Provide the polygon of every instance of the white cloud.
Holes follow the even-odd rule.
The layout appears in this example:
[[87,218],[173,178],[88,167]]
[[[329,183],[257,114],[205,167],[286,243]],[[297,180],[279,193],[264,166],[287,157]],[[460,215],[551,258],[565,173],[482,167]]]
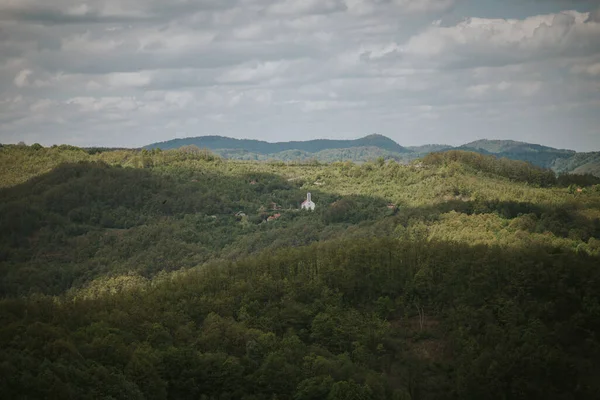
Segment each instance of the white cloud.
[[28,69],[25,69],[20,71],[14,79],[14,84],[18,87],[24,87],[29,85],[29,77],[31,76],[32,72],[32,71]]
[[148,71],[142,71],[144,72],[122,73],[117,73],[109,74],[107,77],[108,84],[112,87],[118,88],[129,87],[140,87],[147,86],[151,81],[151,73]]
[[588,21],[589,13],[566,11],[560,13],[528,17],[522,20],[510,19],[469,18],[453,26],[445,27],[436,24],[409,39],[403,47],[403,52],[411,56],[450,62],[468,58],[474,64],[498,63],[552,56],[558,57],[567,54],[583,54],[600,49],[600,23]]
[[290,66],[290,62],[282,61],[272,61],[274,62],[252,63],[241,65],[228,69],[215,79],[216,81],[222,83],[238,83],[262,81],[270,79],[285,73]]
[[194,93],[187,91],[183,91],[179,92],[167,92],[164,97],[165,102],[168,104],[173,105],[179,108],[185,108],[191,105],[196,101]]

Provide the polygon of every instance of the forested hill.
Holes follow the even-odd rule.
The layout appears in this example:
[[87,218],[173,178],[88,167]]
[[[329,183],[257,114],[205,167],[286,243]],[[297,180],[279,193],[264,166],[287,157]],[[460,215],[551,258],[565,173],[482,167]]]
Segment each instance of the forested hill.
[[456,147],[438,144],[404,147],[383,135],[372,135],[356,140],[319,140],[272,143],[257,140],[237,139],[218,136],[207,136],[174,140],[148,145],[145,149],[174,149],[192,145],[210,150],[227,159],[262,161],[278,160],[287,162],[313,160],[324,162],[346,161],[363,162],[372,161],[379,158],[407,163],[430,153],[446,151],[454,149],[476,152],[481,154],[514,160],[525,161],[544,168],[549,168],[558,173],[590,173],[600,177],[600,157],[595,153],[577,153],[571,150],[558,149],[546,146],[509,140],[479,140]]
[[557,149],[550,147],[534,144],[509,140],[484,140],[486,139],[472,142],[458,147],[457,149],[473,151],[479,152],[483,154],[493,154],[499,157],[503,157],[515,160],[526,161],[545,168],[550,168],[556,160],[572,158],[577,152],[571,150]]
[[562,158],[555,160],[552,166],[552,169],[560,173],[571,172],[577,174],[591,174],[600,177],[600,152],[588,152],[586,153],[578,153],[569,158]]
[[[316,163],[227,161],[208,151],[189,146],[174,150],[120,150],[8,145],[0,149],[0,399],[75,399],[330,400],[595,399],[600,397],[600,196],[600,179],[591,176],[555,175],[552,171],[521,162],[457,150],[430,154],[408,165],[392,161]],[[317,207],[313,212],[298,209],[309,191]]]
[[177,148],[188,145],[194,145],[201,148],[206,148],[210,150],[225,149],[239,149],[260,154],[268,154],[277,153],[290,150],[298,150],[313,153],[330,149],[343,149],[357,147],[376,147],[390,152],[401,153],[405,153],[409,151],[390,139],[384,136],[375,134],[367,136],[363,138],[352,140],[331,140],[323,139],[304,141],[296,141],[272,143],[256,140],[230,138],[219,136],[208,136],[170,140],[165,142],[157,143],[146,146],[147,149],[159,148],[164,150]]
[[483,139],[464,144],[458,148],[465,148],[481,150],[494,154],[509,153],[524,153],[529,152],[533,153],[548,152],[554,152],[558,154],[571,155],[576,152],[571,150],[558,149],[542,145],[510,140],[493,140]]

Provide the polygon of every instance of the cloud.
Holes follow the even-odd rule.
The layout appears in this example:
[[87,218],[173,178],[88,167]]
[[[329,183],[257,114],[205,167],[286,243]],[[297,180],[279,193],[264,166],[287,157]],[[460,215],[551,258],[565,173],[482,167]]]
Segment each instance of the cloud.
[[482,134],[521,139],[531,134],[537,141],[564,146],[568,139],[592,144],[589,134],[564,138],[559,117],[586,133],[600,122],[593,108],[600,100],[600,49],[598,13],[588,13],[584,8],[524,15],[517,6],[510,10],[511,18],[496,18],[482,6],[450,0],[227,0],[223,1],[203,0],[97,0],[80,3],[73,0],[0,0],[0,141],[34,140],[46,144],[69,141],[75,144],[129,145],[137,146],[182,135],[219,134],[275,140],[309,137],[357,137],[376,130],[408,145],[424,141],[460,143]]
[[94,97],[77,97],[66,100],[65,104],[77,106],[81,112],[96,112],[101,111],[105,112],[109,111],[128,112],[132,111],[138,108],[140,104],[132,97],[102,97],[98,98]]
[[276,15],[295,16],[305,14],[323,14],[342,11],[346,10],[346,4],[341,0],[282,0],[284,1],[274,2],[265,9],[267,13]]
[[121,88],[126,87],[130,87],[134,88],[139,87],[143,87],[149,85],[151,81],[151,75],[147,70],[142,72],[118,73],[109,74],[107,77],[108,83],[111,87]]
[[600,8],[597,9],[590,12],[587,20],[585,21],[588,22],[593,22],[600,23]]
[[435,12],[444,11],[448,10],[454,6],[456,0],[392,0],[394,4],[405,10],[409,12],[415,12],[419,13],[428,12]]
[[595,62],[593,61],[589,63],[580,64],[576,64],[572,66],[571,71],[572,73],[579,74],[587,75],[593,77],[600,77],[600,61]]
[[497,83],[470,85],[466,90],[468,97],[479,99],[486,96],[493,96],[497,101],[503,97],[498,97],[497,94],[501,93],[511,97],[515,96],[524,97],[530,97],[536,95],[541,89],[543,85],[542,82],[536,81],[518,81],[512,82],[502,81]]
[[32,71],[28,69],[27,69],[20,71],[14,80],[14,84],[18,87],[23,87],[28,85],[29,83],[29,77],[32,73]]
[[222,0],[218,1],[204,0],[184,1],[178,0],[165,3],[158,0],[97,0],[93,2],[83,4],[74,0],[54,0],[50,6],[47,1],[37,0],[4,0],[0,6],[0,20],[9,21],[16,21],[46,25],[123,23],[136,22],[154,22],[204,11],[211,11],[229,8],[238,2],[231,0]]
[[404,44],[402,51],[405,55],[425,60],[431,60],[447,64],[486,65],[508,64],[549,57],[580,56],[600,52],[600,24],[589,19],[590,13],[571,11],[564,11],[556,14],[539,15],[526,18],[522,20],[506,19],[468,18],[453,26],[445,27],[435,24],[424,31],[412,37]]
[[217,77],[216,81],[220,83],[240,83],[262,81],[270,79],[284,73],[289,68],[290,64],[289,62],[279,61],[269,61],[271,62],[244,64],[246,65],[240,65],[227,70]]
[[366,106],[366,101],[355,101],[333,100],[290,100],[286,102],[286,104],[295,105],[299,105],[302,111],[306,113],[318,112],[334,110],[349,109],[354,109]]
[[416,14],[429,13],[444,12],[453,8],[456,2],[455,0],[345,0],[346,7],[349,12],[358,15],[369,15],[385,8],[388,12],[408,14]]

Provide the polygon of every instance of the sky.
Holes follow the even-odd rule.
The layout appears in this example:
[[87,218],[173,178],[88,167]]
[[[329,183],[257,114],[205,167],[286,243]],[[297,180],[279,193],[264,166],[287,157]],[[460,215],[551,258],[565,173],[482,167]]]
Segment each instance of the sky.
[[511,139],[582,151],[600,151],[600,0],[126,0],[0,0],[0,142],[135,147],[176,138],[210,135],[278,141],[317,139],[354,139],[378,132],[405,146],[435,143],[458,145],[479,139]]

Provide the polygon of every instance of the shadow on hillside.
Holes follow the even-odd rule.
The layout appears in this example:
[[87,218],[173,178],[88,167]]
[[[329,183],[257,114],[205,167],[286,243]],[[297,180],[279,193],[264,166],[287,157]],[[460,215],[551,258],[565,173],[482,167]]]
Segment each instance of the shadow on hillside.
[[[22,184],[0,190],[0,261],[11,265],[2,271],[0,292],[16,294],[32,290],[55,294],[104,274],[134,272],[150,277],[159,272],[191,267],[221,256],[224,248],[231,254],[250,254],[268,247],[302,246],[341,233],[345,225],[378,219],[390,213],[383,199],[360,196],[339,196],[312,190],[312,199],[318,204],[315,212],[296,212],[306,197],[301,181],[290,181],[276,174],[227,171],[208,161],[200,168],[160,170],[115,167],[99,162],[64,163],[50,172],[36,177]],[[266,221],[277,214],[281,216],[275,220]],[[243,247],[242,253],[234,251],[236,247]],[[338,207],[324,207],[337,202]]]
[[[240,211],[249,214],[255,214],[262,208],[264,212],[299,209],[308,192],[301,189],[304,181],[290,181],[276,174],[256,172],[237,174],[224,174],[209,163],[202,169],[174,169],[168,173],[150,169],[125,168],[118,166],[110,166],[101,162],[64,163],[52,171],[15,186],[0,189],[0,205],[3,217],[0,223],[4,232],[28,235],[48,224],[69,222],[102,228],[125,229],[144,224],[152,217],[173,217],[187,214],[232,215]],[[317,210],[323,211],[323,205],[329,205],[338,201],[338,210],[354,215],[357,209],[366,210],[379,207],[384,208],[387,203],[381,198],[358,195],[342,196],[312,190],[312,198],[320,206]],[[339,218],[333,217],[331,222],[343,222],[343,214]],[[357,222],[363,218],[359,217],[347,222]]]

